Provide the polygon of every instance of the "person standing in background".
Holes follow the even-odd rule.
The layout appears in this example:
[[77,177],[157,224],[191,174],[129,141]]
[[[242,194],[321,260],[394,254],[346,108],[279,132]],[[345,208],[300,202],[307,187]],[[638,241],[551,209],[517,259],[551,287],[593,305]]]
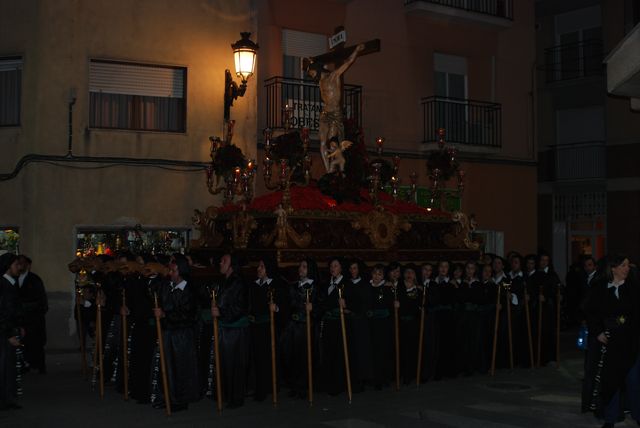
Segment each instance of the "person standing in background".
[[32,260],[24,254],[18,257],[19,270],[18,285],[18,294],[22,306],[25,329],[24,346],[26,364],[26,370],[33,369],[37,369],[40,374],[46,374],[45,351],[45,347],[47,338],[46,331],[46,320],[45,316],[48,311],[48,302],[45,288],[42,279],[36,274],[31,271]]

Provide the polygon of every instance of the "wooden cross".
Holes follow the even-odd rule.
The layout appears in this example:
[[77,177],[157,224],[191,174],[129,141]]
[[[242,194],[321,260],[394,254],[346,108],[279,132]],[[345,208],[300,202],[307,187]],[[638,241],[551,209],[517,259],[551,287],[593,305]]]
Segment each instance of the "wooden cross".
[[[342,41],[335,46],[328,52],[311,58],[311,62],[325,65],[331,63],[335,64],[335,67],[339,67],[352,53],[356,48],[356,46],[345,47],[346,42]],[[361,56],[377,52],[379,52],[381,44],[380,39],[374,39],[363,43],[364,49],[357,56]],[[340,26],[335,29],[335,36],[344,31],[344,27]]]

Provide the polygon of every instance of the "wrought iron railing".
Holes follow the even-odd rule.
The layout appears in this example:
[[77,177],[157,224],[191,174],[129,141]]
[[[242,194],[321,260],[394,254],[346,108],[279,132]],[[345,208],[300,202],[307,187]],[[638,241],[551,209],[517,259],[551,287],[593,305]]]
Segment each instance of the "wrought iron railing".
[[445,6],[472,12],[513,20],[513,0],[405,0],[405,5],[422,2]]
[[545,49],[545,69],[547,82],[553,82],[592,76],[598,76],[603,74],[603,47],[602,40],[596,39],[593,39],[580,42],[560,45]]
[[554,158],[555,176],[557,181],[605,178],[606,174],[606,157],[605,146],[603,142],[583,142],[585,143],[566,144],[554,146],[552,149],[555,154]]
[[501,131],[502,123],[502,115],[501,104],[464,99],[450,98],[433,96],[422,98],[421,103],[423,107],[423,142],[428,143],[438,141],[438,130],[443,127],[446,131],[446,141],[452,143],[483,146],[500,147],[502,135]]
[[[312,133],[319,129],[319,122],[322,105],[319,87],[316,81],[281,77],[272,77],[265,80],[266,96],[266,126],[273,129],[279,129],[284,127],[284,112],[287,105],[290,109],[290,125],[294,128],[308,127]],[[362,86],[344,84],[342,97],[344,116],[345,120],[353,120],[358,127],[362,126],[362,112],[361,108],[362,98]]]

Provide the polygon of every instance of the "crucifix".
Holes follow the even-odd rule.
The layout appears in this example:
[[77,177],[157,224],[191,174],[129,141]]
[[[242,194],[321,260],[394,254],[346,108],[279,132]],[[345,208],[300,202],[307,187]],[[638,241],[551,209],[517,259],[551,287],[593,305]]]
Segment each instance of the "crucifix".
[[[380,39],[375,39],[355,46],[345,47],[346,35],[343,27],[338,27],[335,34],[329,40],[331,48],[329,52],[310,58],[304,58],[304,68],[311,77],[319,82],[321,100],[323,104],[320,116],[319,133],[321,155],[327,172],[331,172],[330,161],[332,150],[327,147],[340,147],[344,136],[343,111],[342,100],[343,84],[342,75],[355,61],[356,57],[380,51]],[[328,145],[332,138],[336,144]]]

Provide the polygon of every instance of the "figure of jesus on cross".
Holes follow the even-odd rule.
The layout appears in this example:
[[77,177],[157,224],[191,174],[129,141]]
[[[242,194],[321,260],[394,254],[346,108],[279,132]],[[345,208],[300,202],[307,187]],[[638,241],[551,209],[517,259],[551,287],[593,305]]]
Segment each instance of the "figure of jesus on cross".
[[[332,139],[340,146],[344,137],[344,124],[342,100],[343,83],[342,76],[355,61],[357,57],[368,53],[380,51],[380,42],[378,39],[352,47],[344,48],[344,42],[337,45],[331,52],[315,57],[305,59],[304,66],[310,77],[319,82],[320,94],[323,106],[320,116],[319,130],[320,150],[325,167],[328,173],[333,169],[330,164],[328,145]],[[337,31],[344,31],[340,27]]]

